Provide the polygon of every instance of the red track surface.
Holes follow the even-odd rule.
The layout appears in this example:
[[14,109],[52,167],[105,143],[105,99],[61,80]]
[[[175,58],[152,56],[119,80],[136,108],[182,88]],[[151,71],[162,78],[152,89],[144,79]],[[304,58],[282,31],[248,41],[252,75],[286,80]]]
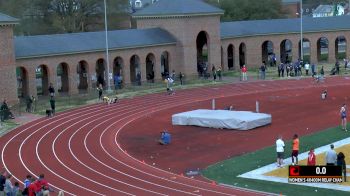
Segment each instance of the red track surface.
[[[163,94],[155,94],[121,101],[117,104],[108,106],[103,104],[93,105],[58,114],[53,118],[43,118],[29,123],[0,138],[0,146],[2,150],[2,166],[14,175],[16,180],[22,181],[27,174],[38,175],[43,172],[49,181],[56,189],[61,189],[71,195],[256,195],[260,193],[214,185],[203,179],[193,179],[177,175],[189,168],[203,168],[218,161],[274,144],[275,137],[281,133],[288,139],[295,133],[302,135],[339,124],[338,110],[340,105],[347,100],[346,94],[350,89],[349,80],[342,78],[329,78],[326,83],[314,85],[310,80],[269,81],[227,85],[218,87],[195,89],[181,91],[173,96],[167,96]],[[236,110],[255,110],[255,100],[259,100],[262,112],[271,113],[273,117],[272,125],[245,132],[206,129],[208,128],[172,126],[170,121],[173,113],[199,108],[209,108],[211,98],[217,98],[217,107],[221,107],[233,104]],[[156,141],[162,128],[167,128],[172,132],[173,138],[172,144],[168,146],[159,146]],[[329,98],[326,102],[320,100],[320,93],[326,85],[329,92]]]

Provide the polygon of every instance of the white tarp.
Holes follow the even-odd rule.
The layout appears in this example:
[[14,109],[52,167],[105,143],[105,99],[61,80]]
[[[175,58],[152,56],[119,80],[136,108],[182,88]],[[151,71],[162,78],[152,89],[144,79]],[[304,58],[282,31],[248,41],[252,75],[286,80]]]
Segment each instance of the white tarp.
[[235,129],[242,130],[247,130],[266,125],[271,123],[272,119],[271,115],[262,113],[256,113],[248,111],[239,111],[219,110],[215,110],[200,109],[192,111],[185,112],[172,115],[172,125],[192,125],[204,127],[217,128]]

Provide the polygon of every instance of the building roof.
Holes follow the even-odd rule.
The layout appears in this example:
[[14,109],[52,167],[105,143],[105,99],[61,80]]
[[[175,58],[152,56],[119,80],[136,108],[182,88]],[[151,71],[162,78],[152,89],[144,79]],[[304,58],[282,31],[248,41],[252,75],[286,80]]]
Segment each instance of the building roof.
[[201,0],[159,0],[153,4],[146,7],[136,12],[132,15],[134,18],[145,17],[151,17],[174,16],[178,16],[199,15],[209,15],[222,14],[225,12],[221,9],[206,3]]
[[282,4],[295,4],[300,2],[300,0],[282,0]]
[[[25,58],[60,55],[102,51],[105,51],[105,31],[93,32],[51,35],[25,36],[15,37],[15,55],[17,59]],[[108,31],[109,43],[109,50],[144,47],[160,45],[176,44],[176,39],[166,31],[159,28],[154,28],[150,29],[141,29],[143,30],[136,29]]]
[[[242,21],[231,22],[227,22],[221,23],[221,39],[233,38],[238,37],[244,37],[260,35],[286,34],[295,33],[300,33],[300,18],[293,19],[284,19],[264,20]],[[305,33],[316,32],[329,31],[350,30],[350,16],[344,15],[345,16],[325,17],[316,18],[308,17],[303,17],[303,32]]]
[[6,15],[2,13],[0,13],[0,24],[16,24],[20,21],[19,20],[13,17]]

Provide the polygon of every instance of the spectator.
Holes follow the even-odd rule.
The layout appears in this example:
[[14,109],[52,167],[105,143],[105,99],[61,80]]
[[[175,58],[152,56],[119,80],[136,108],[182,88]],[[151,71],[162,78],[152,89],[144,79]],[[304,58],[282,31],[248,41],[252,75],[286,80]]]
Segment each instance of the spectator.
[[263,61],[263,63],[260,68],[260,74],[261,74],[260,78],[263,80],[265,80],[265,74],[266,68],[265,61]]
[[331,143],[330,148],[326,153],[325,159],[326,165],[333,166],[336,164],[337,159],[337,155],[334,149],[334,145],[332,144]]
[[316,65],[313,63],[311,66],[312,77],[314,77],[316,74]]
[[171,78],[175,81],[176,77],[176,74],[175,70],[172,70]]
[[216,81],[217,74],[216,69],[213,63],[212,65],[212,70],[213,80]]
[[12,176],[11,174],[8,174],[6,179],[4,187],[4,191],[6,195],[6,196],[10,196],[12,195],[13,187],[11,180]]
[[335,64],[336,72],[338,76],[340,73],[340,64],[338,60],[337,60]]
[[4,186],[6,181],[6,177],[4,176],[5,172],[6,171],[2,170],[0,176],[0,195],[4,195]]
[[2,104],[0,108],[1,116],[2,119],[1,120],[14,119],[14,116],[10,110],[7,104],[7,103],[6,99],[4,99]]
[[32,105],[33,101],[31,96],[28,96],[26,100],[26,112],[30,113],[32,110]]
[[103,89],[102,84],[99,84],[98,89],[97,87],[98,92],[99,100],[102,100]]
[[284,156],[284,149],[285,145],[283,139],[282,141],[282,136],[279,136],[277,140],[276,139],[276,144],[277,160],[277,165],[278,167],[282,167]]
[[340,166],[341,166],[343,175],[344,177],[344,182],[348,181],[347,180],[346,173],[346,167],[345,156],[342,152],[339,152],[338,156],[337,154],[337,165]]
[[324,69],[322,65],[320,72],[321,78],[325,77],[324,76]]
[[48,89],[49,93],[49,94],[51,98],[55,96],[55,90],[52,83],[51,82]]
[[55,113],[55,98],[53,97],[50,98],[51,113],[53,116]]
[[180,84],[181,85],[183,85],[183,79],[184,75],[180,72],[179,74]]
[[219,65],[217,69],[217,74],[219,78],[220,82],[222,79],[222,66]]
[[137,73],[136,77],[137,85],[141,86],[141,75],[140,71],[138,72]]
[[307,165],[310,166],[315,166],[316,164],[316,154],[315,156],[314,150],[315,149],[311,148],[309,154],[308,152],[308,156]]
[[244,64],[241,70],[242,74],[242,79],[243,81],[247,81],[247,69],[245,65]]
[[19,186],[19,182],[15,182],[14,185],[12,192],[12,196],[16,196],[21,195],[21,191]]
[[22,194],[24,195],[28,195],[29,194],[28,189],[29,185],[30,187],[32,176],[31,175],[27,175],[25,181],[24,179],[24,183],[22,184],[24,184],[24,188]]
[[36,192],[39,190],[39,186],[38,188],[35,180],[35,178],[31,178],[31,183],[28,188],[28,196],[36,196]]
[[35,183],[38,191],[43,193],[47,192],[52,191],[50,185],[49,187],[49,183],[45,180],[44,175],[45,174],[41,174],[40,173],[39,178]]
[[307,61],[305,65],[304,64],[306,75],[308,76],[310,65]]

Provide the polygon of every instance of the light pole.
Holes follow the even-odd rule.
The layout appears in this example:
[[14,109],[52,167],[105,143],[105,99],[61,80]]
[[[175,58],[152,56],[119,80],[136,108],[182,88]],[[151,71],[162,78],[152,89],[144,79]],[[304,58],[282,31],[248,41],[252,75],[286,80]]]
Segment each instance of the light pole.
[[300,60],[303,61],[304,54],[303,51],[303,2],[304,1],[300,0],[300,13],[299,11],[300,15],[300,41],[301,39],[300,44],[301,42],[300,47]]
[[111,90],[110,80],[109,75],[110,75],[109,58],[109,53],[108,36],[108,32],[107,15],[107,7],[106,0],[104,0],[104,15],[105,31],[105,37],[106,53],[107,69],[108,74],[107,75],[107,91],[110,92]]

